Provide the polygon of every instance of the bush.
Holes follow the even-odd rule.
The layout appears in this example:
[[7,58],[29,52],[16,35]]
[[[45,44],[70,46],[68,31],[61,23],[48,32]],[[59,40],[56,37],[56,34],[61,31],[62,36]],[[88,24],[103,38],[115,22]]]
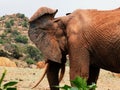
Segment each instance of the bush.
[[28,25],[27,21],[23,21],[22,24],[23,27],[28,27]]
[[8,57],[9,55],[6,51],[2,50],[0,50],[0,56],[4,57]]
[[17,59],[19,59],[22,55],[20,51],[18,46],[15,44],[6,44],[5,46],[5,50],[7,50],[11,55],[13,57]]
[[12,51],[12,55],[14,58],[19,59],[22,55],[22,54],[19,49],[19,47],[15,44],[11,44]]
[[0,44],[4,44],[4,40],[0,38]]
[[12,19],[6,22],[5,23],[5,27],[8,28],[12,28],[10,27],[14,25],[14,20]]
[[26,53],[28,53],[29,57],[35,60],[36,61],[38,61],[43,58],[43,56],[41,52],[39,51],[40,50],[33,46],[27,46],[26,49]]
[[71,83],[75,86],[73,87],[66,85],[65,85],[62,87],[57,86],[57,88],[61,88],[63,90],[95,90],[96,86],[96,84],[88,85],[87,84],[86,79],[84,79],[80,77],[76,77],[75,80],[71,81]]
[[28,43],[28,39],[27,36],[19,35],[17,37],[16,35],[15,41],[20,43],[24,43],[24,44]]
[[0,36],[1,39],[5,39],[6,35],[6,33],[4,33],[1,35]]
[[9,21],[12,26],[14,25],[14,20],[12,19]]
[[12,29],[11,31],[11,28],[7,28],[5,31],[5,33],[11,33]]
[[5,27],[7,28],[11,28],[11,24],[8,20],[8,22],[5,22]]
[[28,58],[24,60],[28,63],[26,64],[35,64],[35,61],[33,60],[34,59]]
[[20,13],[18,13],[15,15],[19,18],[25,18],[25,15]]
[[20,31],[19,33],[18,30],[13,30],[12,33],[13,37],[14,36],[20,35]]

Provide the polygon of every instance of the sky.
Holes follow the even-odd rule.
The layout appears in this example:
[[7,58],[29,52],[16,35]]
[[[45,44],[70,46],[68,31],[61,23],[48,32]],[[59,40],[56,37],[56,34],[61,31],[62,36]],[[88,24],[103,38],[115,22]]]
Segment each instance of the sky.
[[107,10],[118,8],[120,7],[120,0],[0,0],[0,16],[13,14],[16,13],[20,13],[24,14],[29,18],[41,7],[45,6],[53,9],[58,9],[58,12],[56,16],[62,16],[66,14],[67,13],[72,12],[77,9],[92,9]]

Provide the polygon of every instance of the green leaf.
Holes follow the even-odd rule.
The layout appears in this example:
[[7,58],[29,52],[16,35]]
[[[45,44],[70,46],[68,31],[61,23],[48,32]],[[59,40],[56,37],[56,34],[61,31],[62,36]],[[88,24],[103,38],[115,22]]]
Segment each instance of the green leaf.
[[87,84],[86,79],[84,79],[80,77],[76,77],[75,79],[70,82],[74,85],[73,87],[66,85],[65,85],[62,87],[56,86],[56,87],[61,89],[64,90],[92,90],[90,89],[95,90],[96,86],[96,84],[88,85]]
[[12,88],[8,88],[5,90],[16,90],[18,89],[14,88],[10,87]]
[[74,84],[72,85],[75,85],[78,89],[83,88],[83,90],[85,90],[86,87],[87,89],[87,84],[86,79],[84,79],[80,77],[76,77],[73,81],[70,81]]
[[5,76],[7,70],[4,70],[4,71],[0,79],[0,87]]
[[69,90],[81,90],[76,87],[73,87]]
[[88,88],[94,90],[95,90],[97,86],[96,85],[94,82],[92,85],[88,85]]
[[4,89],[10,86],[16,85],[18,82],[14,81],[11,81],[3,85],[4,87]]
[[72,90],[70,89],[71,87],[67,85],[65,85],[62,87],[56,86],[56,88],[59,88],[65,90]]

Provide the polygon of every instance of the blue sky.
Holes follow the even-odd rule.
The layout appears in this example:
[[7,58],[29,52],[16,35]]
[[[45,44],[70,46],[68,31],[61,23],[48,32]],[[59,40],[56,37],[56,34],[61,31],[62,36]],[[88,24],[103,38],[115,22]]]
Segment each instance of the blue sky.
[[19,13],[23,13],[28,17],[30,18],[37,9],[43,6],[46,6],[54,9],[58,9],[59,10],[57,14],[57,16],[61,16],[66,14],[66,13],[74,11],[74,10],[79,8],[84,9],[94,9],[105,10],[114,9],[120,7],[120,0],[0,0],[0,16],[6,15],[8,14]]

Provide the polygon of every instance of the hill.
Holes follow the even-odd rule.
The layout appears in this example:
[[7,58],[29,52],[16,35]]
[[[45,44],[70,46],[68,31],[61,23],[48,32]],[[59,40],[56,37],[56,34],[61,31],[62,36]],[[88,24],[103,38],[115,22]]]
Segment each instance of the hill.
[[23,14],[19,13],[11,15],[7,15],[0,17],[0,56],[8,57],[9,58],[21,60],[25,61],[29,64],[32,64],[42,59],[43,57],[41,53],[32,43],[29,39],[28,35],[29,23],[28,24],[29,19]]

